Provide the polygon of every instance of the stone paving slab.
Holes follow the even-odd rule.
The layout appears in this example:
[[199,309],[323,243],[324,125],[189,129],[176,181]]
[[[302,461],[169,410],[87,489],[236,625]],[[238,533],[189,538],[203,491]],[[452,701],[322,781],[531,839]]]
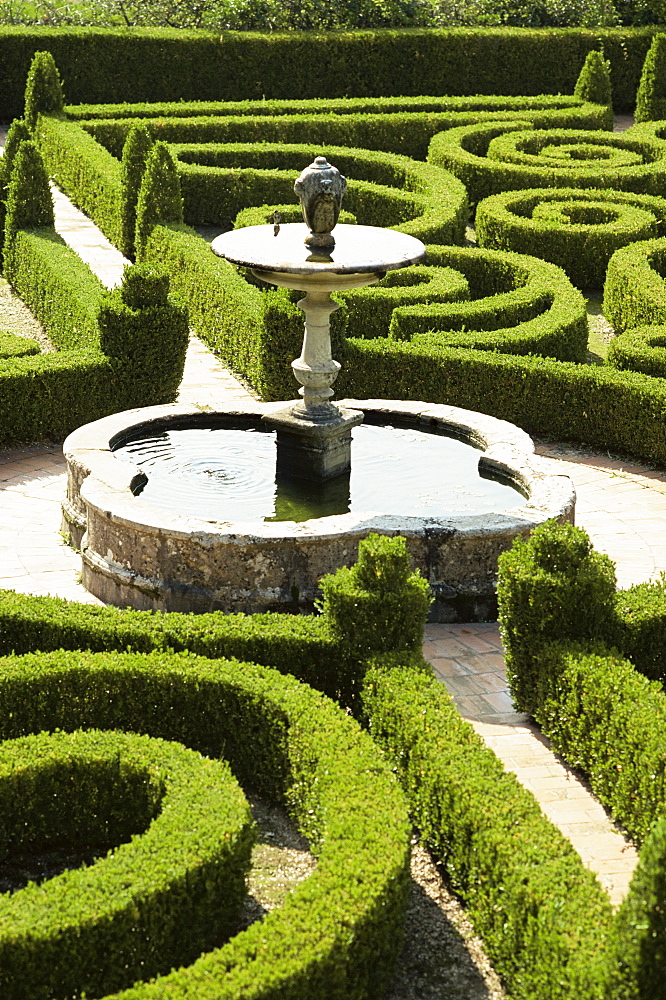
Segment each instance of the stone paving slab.
[[[508,768],[535,797],[546,815],[570,838],[586,865],[595,871],[616,905],[623,897],[636,862],[636,852],[611,823],[583,782],[549,749],[548,742],[526,716],[514,710],[507,686],[501,642],[497,624],[432,625],[426,627],[424,651],[438,677],[448,687],[459,709]],[[100,604],[79,583],[80,560],[60,536],[60,501],[66,485],[65,465],[59,444],[34,446],[0,452],[0,586],[26,593],[54,595],[91,604]],[[562,473],[572,476],[578,492],[577,522],[588,530],[596,547],[617,561],[620,587],[656,577],[666,566],[666,543],[658,543],[666,525],[666,474],[603,456],[554,446],[541,446],[539,452],[558,461]],[[85,217],[56,190],[57,228],[110,288],[120,280],[125,261]],[[223,398],[248,399],[249,393],[196,338],[192,338],[179,399],[208,408]]]

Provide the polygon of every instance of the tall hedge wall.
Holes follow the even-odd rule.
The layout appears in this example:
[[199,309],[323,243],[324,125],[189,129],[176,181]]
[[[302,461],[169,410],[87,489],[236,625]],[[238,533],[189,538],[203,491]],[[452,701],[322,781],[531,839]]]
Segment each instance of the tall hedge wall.
[[632,109],[644,59],[656,29],[489,29],[475,28],[272,34],[224,32],[221,37],[211,33],[164,29],[92,29],[3,27],[0,31],[0,119],[9,119],[23,112],[23,88],[33,53],[43,49],[53,53],[63,78],[66,96],[71,103],[158,100],[207,100],[408,94],[508,94],[571,93],[588,51],[602,47],[612,66],[614,108],[620,112]]

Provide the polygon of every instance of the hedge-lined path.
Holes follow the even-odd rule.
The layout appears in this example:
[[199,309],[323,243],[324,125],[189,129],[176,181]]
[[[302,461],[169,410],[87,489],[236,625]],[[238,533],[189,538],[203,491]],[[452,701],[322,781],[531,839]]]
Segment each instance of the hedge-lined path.
[[[496,624],[428,625],[424,650],[464,716],[470,719],[481,736],[539,801],[544,811],[571,840],[587,865],[598,874],[615,903],[623,897],[637,857],[634,849],[624,841],[584,785],[550,752],[547,741],[525,717],[514,711],[507,688],[500,637]],[[65,463],[58,445],[28,447],[0,453],[0,587],[36,594],[49,594],[97,604],[78,582],[80,560],[60,536],[60,504],[65,488]],[[666,475],[635,466],[627,467],[603,456],[551,448],[541,449],[562,463],[562,470],[573,477],[578,493],[577,521],[590,532],[595,546],[617,561],[620,586],[648,579],[666,569],[666,546],[659,546],[659,537],[666,527]],[[60,192],[54,191],[57,229],[88,263],[109,287],[119,282],[125,262],[120,254]],[[180,398],[206,407],[223,398],[248,398],[248,392],[227,372],[196,337],[189,350]]]

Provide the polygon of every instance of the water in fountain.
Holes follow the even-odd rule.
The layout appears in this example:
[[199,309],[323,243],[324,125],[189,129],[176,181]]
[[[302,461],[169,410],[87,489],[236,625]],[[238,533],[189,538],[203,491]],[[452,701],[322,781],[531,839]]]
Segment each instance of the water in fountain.
[[365,423],[352,431],[352,472],[322,483],[276,476],[276,453],[275,434],[257,427],[248,429],[214,426],[171,427],[126,439],[113,451],[116,456],[141,468],[146,477],[136,491],[144,500],[162,509],[211,521],[288,520],[296,521],[362,511],[440,519],[458,515],[507,510],[521,502],[517,489],[479,471],[479,451],[460,440],[411,427],[379,426]]

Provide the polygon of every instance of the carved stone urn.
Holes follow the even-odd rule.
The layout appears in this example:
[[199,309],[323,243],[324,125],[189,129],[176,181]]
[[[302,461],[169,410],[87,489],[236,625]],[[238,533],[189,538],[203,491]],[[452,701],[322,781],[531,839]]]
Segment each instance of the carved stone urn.
[[334,166],[330,165],[325,156],[318,156],[301,174],[295,182],[294,190],[300,200],[303,216],[311,235],[305,238],[305,244],[314,247],[334,247],[335,240],[331,233],[338,221],[342,199],[347,189],[346,179]]

